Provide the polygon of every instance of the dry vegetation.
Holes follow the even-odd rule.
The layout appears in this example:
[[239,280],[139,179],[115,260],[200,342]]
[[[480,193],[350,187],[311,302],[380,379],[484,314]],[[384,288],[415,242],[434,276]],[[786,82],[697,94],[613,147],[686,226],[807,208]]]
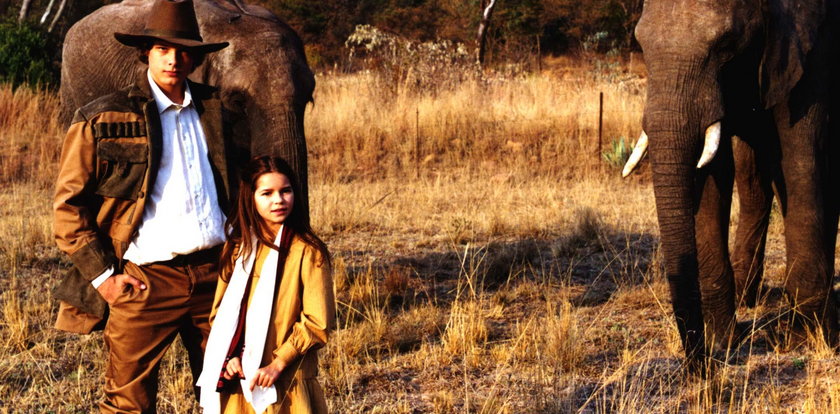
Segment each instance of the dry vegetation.
[[[657,232],[652,193],[645,174],[622,182],[597,154],[598,91],[605,92],[604,138],[635,137],[643,102],[643,83],[631,75],[558,77],[549,75],[471,81],[452,89],[422,94],[405,85],[383,84],[370,74],[319,77],[314,106],[310,108],[306,125],[311,151],[312,222],[333,251],[340,327],[321,356],[321,379],[334,412],[408,413],[725,412],[840,412],[840,380],[837,357],[826,348],[783,353],[767,337],[782,304],[777,289],[784,272],[780,224],[774,216],[768,261],[768,289],[757,309],[740,309],[740,318],[754,333],[707,382],[680,376],[681,351],[657,254]],[[101,335],[74,336],[51,329],[56,305],[49,292],[69,263],[51,242],[50,211],[52,184],[62,132],[56,122],[57,100],[53,94],[0,88],[0,327],[0,412],[90,412],[100,398],[104,357]],[[184,353],[178,343],[163,364],[159,412],[178,413],[195,411]]]

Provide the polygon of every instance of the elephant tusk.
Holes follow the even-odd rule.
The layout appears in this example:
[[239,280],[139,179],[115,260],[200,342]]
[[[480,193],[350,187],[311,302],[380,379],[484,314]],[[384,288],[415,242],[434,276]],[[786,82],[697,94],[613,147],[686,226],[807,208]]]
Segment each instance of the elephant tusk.
[[719,147],[721,134],[721,123],[719,120],[707,128],[705,134],[705,141],[703,151],[696,168],[702,168],[712,161]]
[[626,163],[622,172],[622,177],[625,178],[628,176],[637,168],[638,164],[643,158],[647,152],[648,144],[648,136],[643,130],[631,154]]

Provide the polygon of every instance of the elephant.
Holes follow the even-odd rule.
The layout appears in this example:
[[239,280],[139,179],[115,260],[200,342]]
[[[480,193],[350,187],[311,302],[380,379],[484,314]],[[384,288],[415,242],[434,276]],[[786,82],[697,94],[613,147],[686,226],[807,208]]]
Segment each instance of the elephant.
[[[244,156],[273,155],[283,157],[292,166],[301,184],[301,194],[297,197],[308,213],[308,187],[307,150],[304,129],[304,114],[306,106],[311,101],[315,85],[314,76],[307,63],[302,41],[292,29],[263,7],[242,4],[237,0],[195,0],[194,6],[204,40],[210,42],[229,42],[230,46],[218,52],[209,54],[204,61],[190,76],[191,80],[219,87],[223,106],[238,131],[251,136],[251,147],[239,149]],[[67,33],[62,52],[60,95],[63,122],[69,123],[73,111],[96,98],[129,85],[147,69],[140,63],[138,51],[120,44],[114,39],[113,32],[139,33],[142,29],[153,0],[125,0],[119,3],[104,6],[74,24]]]
[[[734,337],[736,297],[753,302],[760,271],[770,207],[775,186],[784,219],[787,262],[785,292],[792,308],[791,332],[800,338],[809,330],[819,327],[830,344],[837,343],[837,309],[831,288],[838,217],[836,190],[837,172],[830,164],[837,154],[836,127],[829,122],[839,111],[832,101],[837,86],[830,76],[839,61],[834,46],[840,0],[722,0],[718,1],[646,0],[635,34],[643,50],[648,70],[648,90],[642,124],[644,131],[625,169],[625,176],[647,150],[650,154],[654,192],[665,268],[678,330],[691,369],[705,368],[710,346],[727,346]],[[742,208],[732,260],[728,250],[728,227],[734,181],[737,185]]]

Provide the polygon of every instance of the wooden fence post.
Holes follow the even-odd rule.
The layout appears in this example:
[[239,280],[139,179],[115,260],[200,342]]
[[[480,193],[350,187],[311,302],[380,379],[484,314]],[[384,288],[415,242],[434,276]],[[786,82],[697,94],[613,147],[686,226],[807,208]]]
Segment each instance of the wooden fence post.
[[604,95],[602,91],[599,94],[599,99],[598,122],[598,145],[596,153],[596,162],[600,163],[601,154],[603,146],[603,119],[604,99]]
[[419,107],[420,106],[416,107],[415,130],[414,154],[415,162],[415,177],[419,179],[420,161],[420,145],[419,122]]

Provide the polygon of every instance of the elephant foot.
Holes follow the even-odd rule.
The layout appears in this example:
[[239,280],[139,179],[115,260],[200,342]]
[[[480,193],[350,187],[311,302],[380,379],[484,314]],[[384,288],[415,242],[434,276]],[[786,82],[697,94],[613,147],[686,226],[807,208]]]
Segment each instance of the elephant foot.
[[758,326],[754,320],[749,320],[736,323],[733,329],[731,344],[728,349],[724,349],[718,350],[716,355],[718,359],[732,365],[741,365],[747,362],[755,348],[766,348],[768,341],[768,337],[771,333],[769,328]]
[[752,325],[749,323],[734,323],[732,331],[732,337],[730,349],[736,349],[746,342],[751,338],[753,333],[752,329]]
[[706,271],[705,277],[701,277],[701,290],[703,317],[705,325],[705,339],[712,352],[729,349],[735,340],[734,333],[736,322],[735,286],[732,270],[725,270],[713,272]]
[[739,337],[734,318],[729,321],[716,324],[716,326],[707,325],[706,331],[707,335],[707,343],[714,352],[721,351],[725,351],[737,345]]
[[725,306],[719,306],[712,310],[713,306],[704,306],[704,312],[705,334],[706,343],[712,352],[725,351],[736,345],[738,337],[736,327],[735,308],[733,304]]
[[826,347],[836,349],[838,345],[837,317],[834,311],[830,312],[833,316],[827,315],[821,319],[816,318],[817,314],[812,312],[798,312],[790,311],[786,317],[781,318],[774,331],[771,340],[778,348],[784,352],[807,349],[818,349]]
[[744,306],[751,309],[757,305],[758,299],[760,296],[760,280],[757,279],[749,281],[740,281],[736,279],[736,303],[740,306]]
[[721,355],[717,351],[714,355],[697,355],[688,357],[683,365],[682,370],[685,378],[690,380],[695,379],[704,381],[713,378],[721,369],[726,363],[727,357]]
[[785,353],[803,350],[808,347],[810,335],[802,329],[794,329],[789,321],[780,321],[770,333],[769,341],[772,346],[779,351]]
[[711,377],[710,370],[713,365],[709,363],[709,359],[707,356],[693,355],[689,355],[686,359],[682,369],[685,377],[689,379],[700,379],[704,380],[707,378]]

